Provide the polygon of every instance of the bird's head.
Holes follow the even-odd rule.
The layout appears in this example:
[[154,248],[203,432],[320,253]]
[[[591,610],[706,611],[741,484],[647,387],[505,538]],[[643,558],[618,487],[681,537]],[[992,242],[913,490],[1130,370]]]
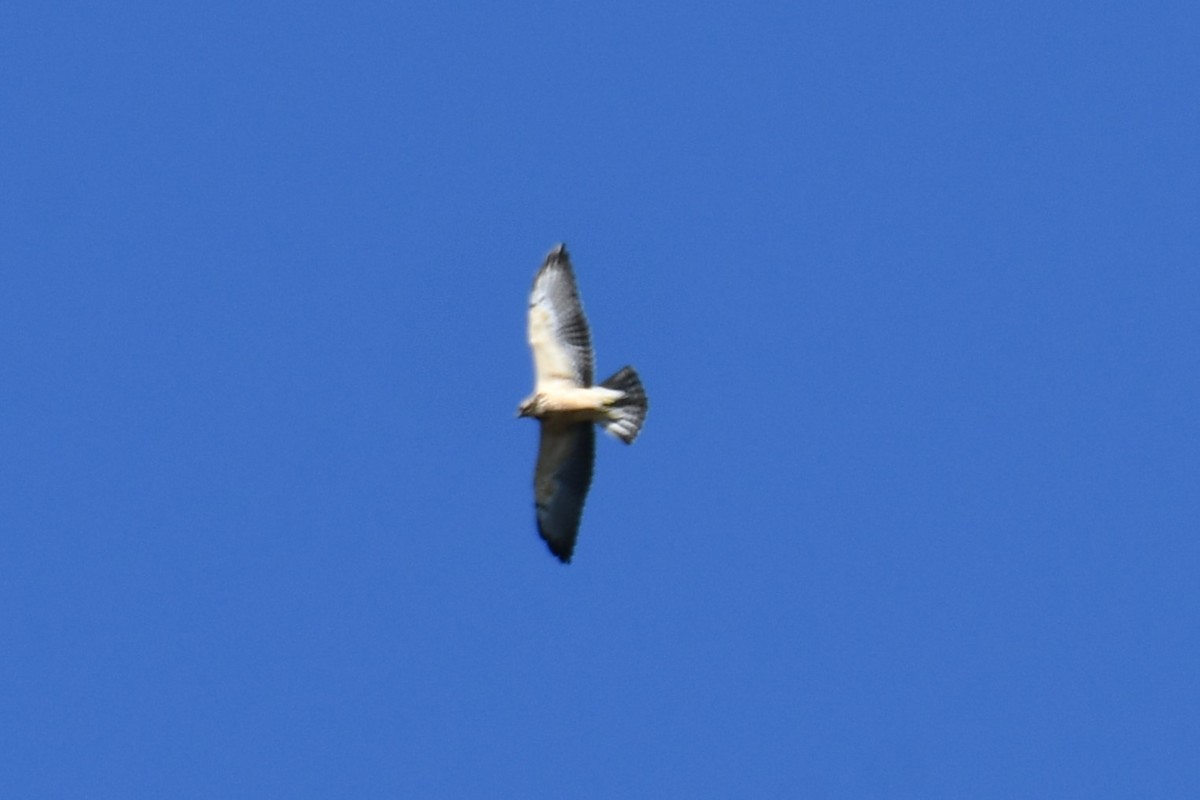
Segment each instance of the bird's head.
[[518,407],[517,412],[517,417],[537,417],[540,411],[541,399],[539,394],[533,394],[522,401]]

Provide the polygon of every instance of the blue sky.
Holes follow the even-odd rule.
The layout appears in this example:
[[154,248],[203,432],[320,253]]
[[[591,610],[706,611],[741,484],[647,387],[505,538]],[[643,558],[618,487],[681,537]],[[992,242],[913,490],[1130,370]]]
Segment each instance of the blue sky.
[[[10,4],[0,15],[0,743],[6,797],[822,797],[1194,797],[1200,786],[1199,500],[1200,14],[1188,3],[820,4],[326,4]],[[532,383],[523,320],[529,283],[546,250],[569,243],[596,343],[599,375],[634,363],[652,399],[647,428],[632,448],[603,436],[574,564],[562,567],[536,538],[530,483],[538,429],[513,413]]]

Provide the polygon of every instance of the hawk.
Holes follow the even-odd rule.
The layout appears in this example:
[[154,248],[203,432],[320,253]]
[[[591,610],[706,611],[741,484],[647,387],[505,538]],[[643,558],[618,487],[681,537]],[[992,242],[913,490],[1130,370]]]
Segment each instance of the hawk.
[[649,405],[638,373],[627,365],[597,386],[593,384],[594,353],[566,245],[560,244],[550,251],[534,280],[529,303],[528,336],[535,367],[535,392],[519,404],[517,416],[540,420],[540,444],[534,476],[534,494],[538,532],[553,554],[564,563],[570,563],[593,470],[596,423],[626,444],[632,443],[641,430]]

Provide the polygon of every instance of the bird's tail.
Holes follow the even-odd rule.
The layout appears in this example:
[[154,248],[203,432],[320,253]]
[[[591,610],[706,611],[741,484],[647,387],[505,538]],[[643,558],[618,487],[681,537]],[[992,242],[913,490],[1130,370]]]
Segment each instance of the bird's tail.
[[602,383],[602,387],[622,392],[623,396],[615,400],[608,407],[608,419],[603,423],[605,430],[628,444],[634,441],[642,428],[648,409],[648,400],[638,374],[631,366],[625,366]]

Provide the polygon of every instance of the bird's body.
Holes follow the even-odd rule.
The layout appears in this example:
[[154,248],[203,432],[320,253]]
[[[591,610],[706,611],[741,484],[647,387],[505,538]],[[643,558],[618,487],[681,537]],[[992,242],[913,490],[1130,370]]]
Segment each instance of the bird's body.
[[535,391],[518,407],[518,415],[537,418],[541,423],[541,439],[534,479],[535,501],[539,532],[552,552],[564,563],[571,561],[584,503],[591,482],[594,456],[594,424],[600,425],[627,444],[635,440],[645,419],[648,403],[638,375],[632,367],[625,367],[598,386],[593,385],[594,352],[567,251],[561,244],[551,251],[535,278],[530,300],[528,334],[535,370]]
[[540,418],[550,415],[579,414],[579,421],[588,421],[602,423],[608,419],[607,409],[616,401],[624,396],[623,392],[599,386],[588,387],[562,386],[536,392],[531,400],[530,409],[537,412],[528,415]]

